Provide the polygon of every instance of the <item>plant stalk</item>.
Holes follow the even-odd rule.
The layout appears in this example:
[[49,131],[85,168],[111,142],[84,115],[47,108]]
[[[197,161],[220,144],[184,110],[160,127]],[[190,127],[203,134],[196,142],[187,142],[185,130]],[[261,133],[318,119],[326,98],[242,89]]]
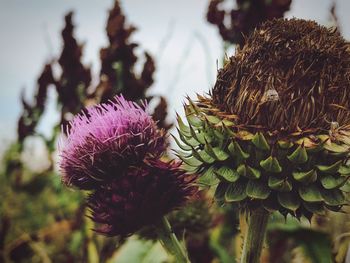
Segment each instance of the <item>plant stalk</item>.
[[269,212],[262,208],[251,211],[248,215],[248,228],[245,236],[242,255],[241,259],[241,263],[259,263],[260,261],[261,252],[263,247],[269,216]]
[[158,238],[160,242],[166,251],[174,257],[177,263],[190,263],[187,253],[183,246],[180,243],[176,236],[172,230],[170,225],[166,217],[164,216],[156,226],[156,230],[158,235]]

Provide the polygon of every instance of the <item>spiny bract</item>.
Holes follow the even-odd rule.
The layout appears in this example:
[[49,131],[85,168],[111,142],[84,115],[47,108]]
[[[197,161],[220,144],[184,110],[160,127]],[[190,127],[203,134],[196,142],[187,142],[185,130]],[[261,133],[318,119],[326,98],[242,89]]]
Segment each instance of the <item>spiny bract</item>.
[[91,194],[86,202],[91,211],[91,218],[97,223],[101,225],[96,231],[109,236],[120,236],[125,237],[135,233],[143,227],[152,225],[158,222],[167,213],[184,204],[187,199],[198,189],[192,184],[193,178],[187,175],[185,171],[179,168],[180,164],[175,162],[165,162],[158,160],[148,160],[147,162],[141,163],[136,166],[131,166],[125,173],[118,177],[116,177],[107,184],[102,186]]
[[251,209],[262,207],[269,211],[278,211],[284,215],[290,214],[299,218],[303,215],[310,219],[313,214],[323,212],[325,208],[337,211],[347,202],[342,188],[349,178],[350,168],[348,161],[350,149],[350,55],[347,44],[338,32],[318,25],[314,22],[294,19],[289,20],[277,19],[263,24],[248,37],[244,48],[237,50],[236,54],[218,73],[217,81],[210,96],[198,96],[196,103],[189,99],[185,109],[188,126],[178,116],[178,129],[180,140],[175,139],[181,149],[178,153],[188,169],[201,175],[199,183],[216,187],[215,198],[221,202],[238,202],[242,209]]

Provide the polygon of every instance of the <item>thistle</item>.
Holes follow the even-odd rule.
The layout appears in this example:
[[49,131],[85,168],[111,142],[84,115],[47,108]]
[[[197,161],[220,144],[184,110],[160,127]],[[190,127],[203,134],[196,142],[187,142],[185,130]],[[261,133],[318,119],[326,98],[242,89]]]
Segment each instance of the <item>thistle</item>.
[[171,162],[167,163],[157,160],[152,160],[140,166],[130,167],[124,175],[115,178],[108,184],[102,186],[88,197],[88,205],[92,212],[92,220],[103,225],[96,231],[109,236],[121,236],[126,237],[146,226],[154,225],[154,222],[158,221],[166,214],[183,204],[192,193],[195,188],[189,184],[189,178],[184,171],[179,168],[180,163]]
[[144,108],[133,102],[126,101],[121,95],[113,101],[90,108],[83,113],[78,115],[71,121],[68,136],[60,145],[61,155],[60,167],[63,175],[62,180],[67,185],[91,191],[86,203],[91,211],[91,219],[101,226],[95,231],[108,236],[114,236],[127,237],[145,226],[154,225],[161,243],[179,262],[188,262],[187,255],[172,231],[165,215],[169,212],[183,204],[193,193],[197,189],[192,185],[193,178],[180,168],[180,164],[176,162],[164,162],[160,159],[166,148],[164,132],[158,129],[151,116],[146,113]]
[[350,149],[350,55],[347,44],[338,32],[320,26],[314,22],[295,19],[288,20],[280,19],[264,23],[248,37],[242,49],[238,49],[236,53],[218,73],[217,81],[210,95],[206,97],[198,95],[198,101],[194,102],[190,100],[185,108],[188,126],[178,116],[178,130],[181,138],[177,142],[182,150],[179,155],[186,164],[188,169],[201,175],[200,182],[205,185],[216,186],[215,195],[216,200],[221,203],[237,203],[241,210],[248,212],[249,227],[243,251],[242,262],[258,262],[268,218],[270,212],[277,211],[285,216],[289,214],[298,218],[304,216],[310,219],[314,213],[322,213],[325,209],[339,211],[346,201],[342,187],[348,180],[350,173],[350,167],[347,163]]
[[60,146],[61,158],[60,166],[63,176],[63,182],[68,185],[72,185],[81,189],[92,190],[98,185],[112,179],[127,170],[129,166],[138,164],[146,158],[157,158],[165,151],[166,147],[163,131],[158,129],[151,116],[145,112],[143,108],[134,102],[127,101],[122,96],[116,97],[115,101],[88,108],[80,114],[75,117],[70,123],[67,138],[61,140]]

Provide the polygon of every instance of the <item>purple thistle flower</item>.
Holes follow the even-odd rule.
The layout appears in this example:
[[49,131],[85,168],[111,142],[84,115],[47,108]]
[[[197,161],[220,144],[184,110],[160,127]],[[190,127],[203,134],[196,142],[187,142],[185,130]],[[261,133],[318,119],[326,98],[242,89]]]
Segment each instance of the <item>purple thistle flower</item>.
[[108,184],[102,186],[88,197],[88,206],[91,210],[91,219],[102,226],[95,231],[108,236],[120,236],[125,237],[134,233],[143,227],[157,222],[166,214],[175,208],[183,204],[197,189],[192,183],[194,177],[186,174],[180,167],[180,163],[172,162],[165,163],[159,160],[154,160],[143,163],[141,166],[132,166],[122,177],[116,177]]
[[166,145],[164,138],[164,132],[158,129],[151,116],[146,113],[144,108],[133,102],[127,101],[121,96],[116,96],[114,100],[104,104],[88,108],[82,113],[76,116],[70,123],[67,138],[61,140],[59,146],[61,159],[59,165],[63,175],[63,182],[68,185],[72,185],[81,189],[90,190],[94,189],[98,185],[117,177],[131,165],[135,165],[147,158],[157,158],[165,151]]

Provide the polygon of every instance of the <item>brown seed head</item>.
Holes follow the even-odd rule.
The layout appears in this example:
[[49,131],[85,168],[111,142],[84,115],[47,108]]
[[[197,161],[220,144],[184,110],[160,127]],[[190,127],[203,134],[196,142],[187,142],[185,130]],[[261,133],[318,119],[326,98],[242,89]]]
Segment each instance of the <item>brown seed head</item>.
[[237,115],[238,119],[237,124],[248,129],[267,131],[274,134],[283,134],[317,132],[331,129],[331,122],[337,122],[341,126],[350,124],[350,60],[349,45],[340,35],[337,31],[325,28],[314,22],[296,19],[278,19],[264,23],[259,27],[247,38],[246,43],[242,49],[238,49],[236,53],[218,74],[218,78],[212,92],[213,104],[229,114]]

